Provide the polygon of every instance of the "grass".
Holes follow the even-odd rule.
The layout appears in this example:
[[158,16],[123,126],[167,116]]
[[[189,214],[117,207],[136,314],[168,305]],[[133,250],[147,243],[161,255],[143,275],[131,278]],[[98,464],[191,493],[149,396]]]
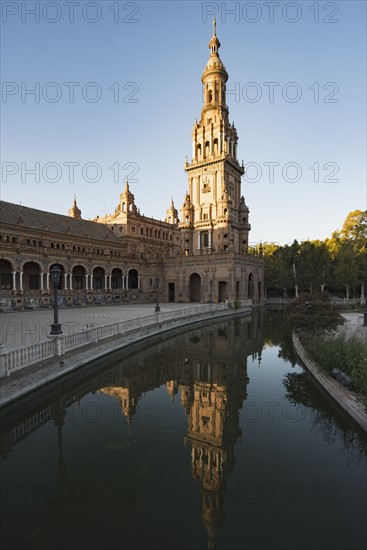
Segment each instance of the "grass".
[[364,397],[365,404],[367,404],[367,342],[355,337],[348,338],[343,335],[334,336],[310,335],[301,335],[302,344],[306,350],[319,366],[329,372],[334,368],[339,369],[350,376],[353,380],[353,389]]

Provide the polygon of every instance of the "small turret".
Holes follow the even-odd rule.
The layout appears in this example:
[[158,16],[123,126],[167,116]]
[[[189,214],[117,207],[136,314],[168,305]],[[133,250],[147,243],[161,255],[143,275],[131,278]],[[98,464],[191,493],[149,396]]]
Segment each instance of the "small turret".
[[191,226],[193,222],[193,218],[194,208],[189,194],[187,193],[186,193],[183,205],[180,210],[182,215],[181,220],[180,227],[184,227]]
[[81,219],[81,211],[78,207],[76,201],[76,196],[74,193],[74,198],[72,207],[70,208],[68,212],[68,216],[71,217]]
[[174,205],[173,197],[172,197],[170,206],[166,211],[166,215],[165,222],[168,223],[177,225],[179,222],[178,216],[178,212]]
[[126,177],[126,184],[124,192],[120,194],[120,202],[118,208],[119,212],[131,213],[135,213],[137,212],[137,208],[136,208],[134,195],[130,192],[129,183],[128,185],[128,180]]

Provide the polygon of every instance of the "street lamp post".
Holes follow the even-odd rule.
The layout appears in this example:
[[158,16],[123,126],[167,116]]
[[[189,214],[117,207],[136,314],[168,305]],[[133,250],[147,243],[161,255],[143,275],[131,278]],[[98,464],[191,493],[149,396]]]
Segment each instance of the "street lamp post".
[[159,299],[159,284],[160,280],[158,276],[155,278],[156,292],[156,301],[155,312],[160,312]]
[[364,308],[364,321],[363,326],[366,327],[367,327],[367,243],[366,241],[365,248],[365,259],[366,267],[365,271],[364,296],[365,301]]
[[51,331],[49,335],[54,336],[62,334],[61,325],[58,321],[58,299],[57,292],[60,281],[60,279],[62,272],[58,265],[54,265],[50,271],[51,275],[51,279],[53,287],[53,296],[54,318],[54,322],[51,326]]

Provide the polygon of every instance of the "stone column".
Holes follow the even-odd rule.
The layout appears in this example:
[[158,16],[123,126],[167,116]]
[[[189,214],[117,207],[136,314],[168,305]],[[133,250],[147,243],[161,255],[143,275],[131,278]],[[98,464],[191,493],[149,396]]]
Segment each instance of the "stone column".
[[64,290],[68,290],[67,279],[67,275],[68,274],[64,273]]
[[112,290],[112,275],[108,275],[108,290]]
[[104,289],[106,290],[108,289],[108,285],[107,280],[108,276],[106,274],[104,277]]
[[19,273],[20,285],[20,289],[18,290],[23,291],[23,271],[20,271]]
[[200,232],[198,232],[198,246],[197,247],[199,251],[200,249]]
[[87,291],[89,288],[89,284],[88,277],[89,277],[87,273],[85,276],[85,286]]
[[90,277],[90,290],[93,290],[93,274],[91,274]]
[[17,290],[16,287],[16,271],[13,271],[12,274],[12,284],[13,290]]
[[48,271],[46,274],[46,290],[49,291],[49,280],[50,274]]
[[141,277],[139,274],[138,279],[138,288],[140,291],[141,287]]
[[211,248],[212,246],[212,232],[210,228],[208,231],[208,248]]
[[43,283],[44,276],[44,272],[41,272],[40,275],[40,291],[43,291],[44,290]]
[[73,290],[72,281],[72,273],[69,273],[69,282],[70,290]]

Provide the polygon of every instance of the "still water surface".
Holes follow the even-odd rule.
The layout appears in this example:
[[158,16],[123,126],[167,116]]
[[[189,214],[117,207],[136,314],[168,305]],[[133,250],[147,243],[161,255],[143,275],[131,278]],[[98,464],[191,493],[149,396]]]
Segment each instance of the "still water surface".
[[259,311],[252,316],[196,326],[178,336],[168,336],[111,356],[19,403],[2,411],[3,429],[1,438],[2,476],[1,536],[3,549],[91,550],[96,549],[257,549],[261,550],[308,549],[363,549],[367,547],[366,528],[367,507],[366,488],[367,438],[324,394],[298,363],[282,327],[282,311]]

